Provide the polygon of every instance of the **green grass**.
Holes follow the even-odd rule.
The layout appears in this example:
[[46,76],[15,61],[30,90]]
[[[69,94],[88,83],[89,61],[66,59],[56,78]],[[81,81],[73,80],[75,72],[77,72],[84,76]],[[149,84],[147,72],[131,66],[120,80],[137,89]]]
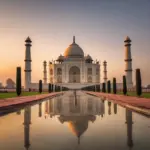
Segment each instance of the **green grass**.
[[[13,97],[17,97],[16,93],[14,92],[11,92],[7,93],[0,93],[0,99],[9,98]],[[37,92],[22,92],[21,96],[27,96],[38,95],[41,93]],[[49,92],[44,92],[41,94],[45,94]]]
[[[150,98],[150,93],[144,93],[140,96],[146,98]],[[129,96],[133,96],[137,97],[136,92],[128,92],[127,95]],[[123,92],[119,92],[116,94],[120,94],[123,95]]]

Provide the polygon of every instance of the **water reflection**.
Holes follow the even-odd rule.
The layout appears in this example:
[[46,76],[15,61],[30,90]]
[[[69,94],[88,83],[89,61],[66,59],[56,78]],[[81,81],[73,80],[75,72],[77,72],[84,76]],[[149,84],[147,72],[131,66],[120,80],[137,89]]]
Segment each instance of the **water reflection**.
[[24,124],[23,122],[24,126],[24,146],[26,149],[27,150],[29,149],[30,145],[30,131],[31,117],[31,106],[27,106],[26,108],[25,106],[24,113]]
[[[105,116],[107,118],[111,117],[111,119],[113,115],[116,116],[118,108],[117,109],[117,104],[96,98],[96,97],[80,95],[77,91],[76,93],[72,93],[66,96],[63,96],[55,98],[42,102],[40,102],[37,106],[37,113],[40,119],[42,116],[44,120],[39,119],[41,120],[39,121],[43,121],[46,119],[50,119],[57,118],[60,123],[63,124],[65,123],[68,124],[69,129],[76,137],[77,143],[79,144],[83,143],[83,139],[82,141],[81,138],[88,129],[90,123],[95,123],[98,119],[99,118],[104,117],[103,120],[105,120]],[[26,106],[24,109],[24,120],[23,124],[24,128],[24,146],[26,150],[28,150],[31,146],[30,139],[30,135],[31,115],[31,106]],[[124,134],[127,138],[128,139],[124,142],[131,150],[133,147],[133,139],[132,132],[133,126],[132,115],[132,111],[128,110],[129,109],[124,109],[125,111],[125,117],[123,120],[123,124],[125,121],[126,129],[126,133]],[[22,114],[20,110],[16,112],[18,115]],[[32,111],[34,111],[33,107]],[[106,115],[105,113],[106,110]]]
[[21,110],[18,110],[16,113],[17,115],[21,115]]
[[[96,121],[96,115],[99,115],[104,116],[105,108],[104,101],[99,100],[99,101],[90,98],[81,100],[79,96],[77,100],[77,96],[70,95],[67,99],[67,97],[64,98],[60,97],[44,102],[45,104],[45,118],[47,119],[48,117],[53,118],[54,116],[58,116],[58,119],[62,124],[66,122],[68,125],[73,134],[77,137],[78,143],[79,145],[80,143],[80,137],[83,135],[86,130],[87,132],[89,122],[93,122],[92,123]],[[28,150],[30,146],[30,135],[31,115],[31,106],[26,106],[24,109],[24,124],[23,122],[24,128],[24,147]],[[132,148],[133,146],[132,131],[133,120],[132,122],[132,111],[126,109],[126,114],[125,119],[126,117],[127,133],[127,143],[128,147]],[[39,105],[39,117],[42,117],[42,102],[40,102]],[[111,115],[111,102],[108,101],[108,114]],[[117,104],[113,104],[114,110],[114,114],[117,114]],[[21,114],[21,111],[17,111],[17,114]]]
[[108,114],[111,115],[111,103],[112,102],[108,101]]
[[117,104],[114,103],[114,114],[117,114]]
[[62,123],[66,122],[68,125],[73,134],[78,138],[78,145],[80,142],[80,138],[83,133],[88,129],[88,123],[90,122],[94,122],[96,119],[96,115],[101,115],[103,116],[105,111],[104,104],[105,103],[100,100],[98,101],[96,97],[95,99],[92,97],[88,97],[88,99],[81,99],[81,96],[76,94],[76,90],[75,92],[67,97],[59,97],[45,102],[45,117],[47,120],[49,115],[51,119],[52,118],[56,116],[58,116],[58,120]]
[[132,118],[132,111],[127,109],[126,110],[126,117],[127,131],[127,144],[131,149],[133,147],[133,143],[132,134],[132,127],[133,123]]
[[[81,96],[76,94],[76,92],[73,93],[75,94],[70,95],[67,97],[60,97],[43,102],[44,104],[44,115],[45,119],[52,118],[56,116],[58,116],[58,120],[63,124],[64,122],[68,123],[69,128],[73,134],[77,137],[78,143],[79,145],[80,143],[80,137],[87,131],[89,122],[93,122],[92,123],[96,121],[96,116],[100,116],[103,117],[105,113],[105,99],[101,100],[97,100],[97,98],[90,97],[90,96],[85,99],[81,98]],[[31,108],[32,107],[28,106],[24,108],[24,145],[26,149],[29,149],[30,145],[30,134],[31,114]],[[42,102],[40,102],[39,105],[39,117],[42,117]],[[108,102],[108,114],[111,115],[111,102]],[[116,115],[117,111],[117,104],[114,104],[114,112]]]
[[39,103],[39,117],[42,117],[42,103]]

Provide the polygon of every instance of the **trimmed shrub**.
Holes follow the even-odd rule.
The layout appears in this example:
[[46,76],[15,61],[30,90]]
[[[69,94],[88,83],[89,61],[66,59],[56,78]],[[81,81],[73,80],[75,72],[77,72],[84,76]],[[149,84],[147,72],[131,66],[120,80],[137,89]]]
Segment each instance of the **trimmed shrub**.
[[58,90],[57,85],[54,85],[55,89],[55,92],[59,91]]
[[116,82],[116,78],[113,78],[113,93],[116,94],[117,92]]
[[55,85],[51,84],[51,90],[53,93],[54,86]]
[[139,96],[141,96],[142,92],[142,87],[141,74],[140,69],[136,69],[136,94]]
[[101,84],[99,84],[99,92],[101,92]]
[[111,84],[110,79],[107,83],[107,92],[110,93],[111,93]]
[[126,95],[127,93],[127,87],[126,80],[126,76],[123,76],[123,94]]
[[16,72],[16,92],[18,96],[21,94],[21,67],[17,67]]
[[39,80],[39,93],[42,93],[42,80]]
[[102,85],[102,92],[105,93],[106,93],[106,86],[104,82]]
[[94,93],[96,90],[96,86],[94,85],[92,87]]
[[96,87],[96,92],[100,92],[100,84],[97,84]]
[[51,93],[51,84],[49,82],[48,87],[48,92]]

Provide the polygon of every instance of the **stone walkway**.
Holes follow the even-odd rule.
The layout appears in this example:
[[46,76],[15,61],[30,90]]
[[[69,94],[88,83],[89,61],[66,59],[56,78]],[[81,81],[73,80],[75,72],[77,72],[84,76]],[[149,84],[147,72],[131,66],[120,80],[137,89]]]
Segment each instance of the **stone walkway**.
[[15,97],[11,98],[3,99],[0,100],[0,109],[2,108],[6,108],[10,106],[15,106],[31,102],[41,100],[47,98],[51,98],[62,94],[62,92],[54,92],[56,93],[43,94],[39,95],[27,96]]
[[92,95],[99,96],[97,97],[102,97],[106,98],[106,99],[114,102],[121,105],[122,106],[127,107],[138,112],[143,113],[150,116],[150,99],[146,98],[142,98],[129,96],[110,94],[106,93],[92,92],[87,91],[86,93]]

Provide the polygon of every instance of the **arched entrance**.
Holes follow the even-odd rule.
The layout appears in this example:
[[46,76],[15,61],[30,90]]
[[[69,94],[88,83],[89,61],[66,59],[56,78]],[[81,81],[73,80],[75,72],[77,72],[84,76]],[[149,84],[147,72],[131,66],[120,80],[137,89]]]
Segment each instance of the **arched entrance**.
[[72,83],[80,83],[80,69],[78,67],[74,66],[70,68],[69,73],[69,82]]

